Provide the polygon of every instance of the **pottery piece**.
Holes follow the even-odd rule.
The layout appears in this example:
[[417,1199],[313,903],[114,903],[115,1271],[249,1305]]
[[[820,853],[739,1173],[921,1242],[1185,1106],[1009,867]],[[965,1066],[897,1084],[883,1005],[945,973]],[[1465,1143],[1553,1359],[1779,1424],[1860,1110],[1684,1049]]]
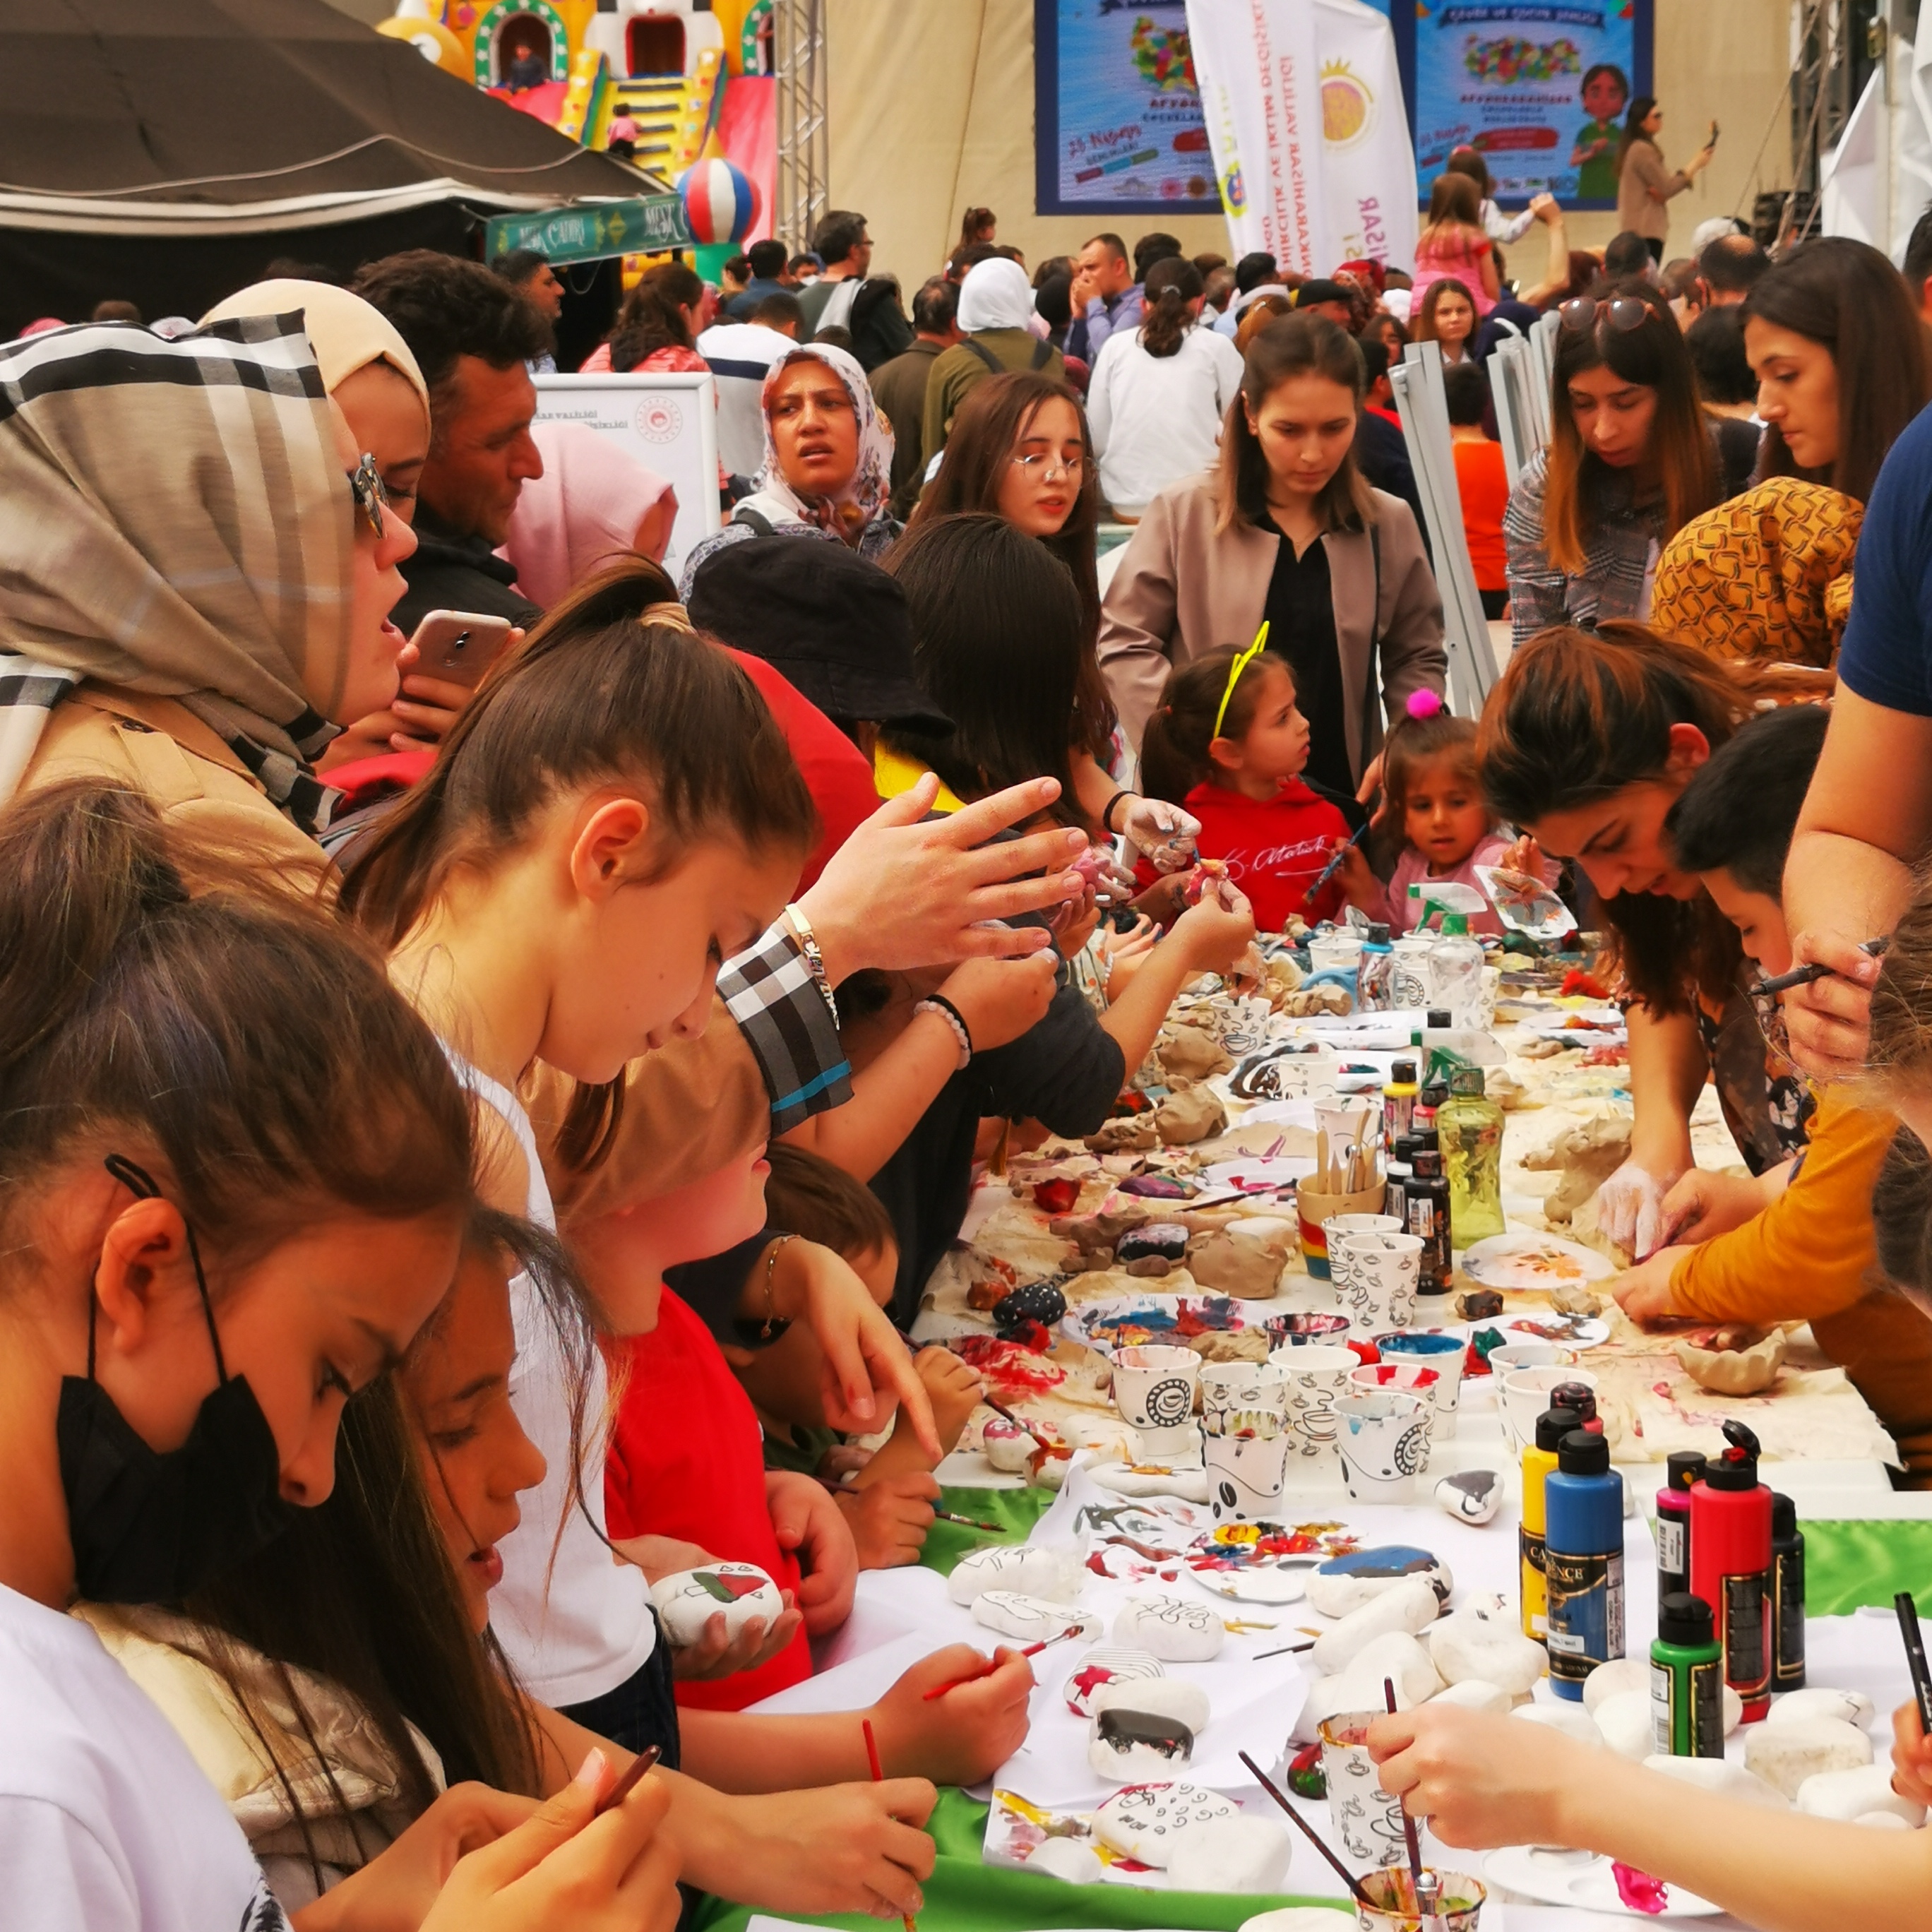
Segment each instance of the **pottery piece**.
[[1441,1600],[1431,1580],[1426,1575],[1406,1578],[1400,1584],[1352,1612],[1318,1638],[1310,1656],[1310,1668],[1326,1675],[1338,1675],[1346,1670],[1356,1656],[1373,1640],[1393,1630],[1414,1636],[1425,1630],[1438,1616]]
[[1578,1284],[1562,1282],[1549,1291],[1551,1305],[1558,1312],[1592,1319],[1601,1314],[1604,1305],[1601,1298]]
[[1334,1405],[1348,1394],[1349,1372],[1358,1364],[1358,1357],[1348,1347],[1331,1342],[1312,1342],[1304,1346],[1278,1348],[1268,1358],[1284,1370],[1289,1430],[1295,1456],[1304,1466],[1310,1459],[1332,1460],[1338,1436]]
[[1628,1159],[1631,1122],[1627,1116],[1601,1116],[1566,1129],[1544,1148],[1530,1150],[1522,1157],[1521,1166],[1532,1172],[1560,1171],[1562,1178],[1541,1202],[1544,1216],[1552,1226],[1570,1222],[1576,1208],[1595,1194],[1602,1183]]
[[1171,1776],[1185,1769],[1192,1758],[1196,1739],[1208,1723],[1209,1704],[1206,1693],[1192,1682],[1163,1678],[1113,1682],[1099,1687],[1091,1697],[1092,1714],[1088,1750],[1088,1765],[1096,1775],[1120,1784]]
[[1106,1801],[1094,1814],[1094,1832],[1109,1848],[1155,1869],[1165,1869],[1184,1835],[1214,1820],[1239,1816],[1233,1802],[1203,1787],[1178,1782],[1142,1784],[1129,1787]]
[[1178,1891],[1267,1894],[1282,1891],[1292,1858],[1292,1844],[1286,1827],[1264,1816],[1244,1816],[1208,1822],[1183,1835],[1167,1866],[1170,1886]]
[[1434,1624],[1426,1634],[1430,1654],[1436,1670],[1445,1682],[1453,1684],[1470,1678],[1494,1683],[1514,1697],[1529,1693],[1548,1666],[1544,1647],[1522,1634],[1516,1606],[1501,1596],[1492,1595],[1473,1600]]
[[1224,1645],[1226,1634],[1220,1617],[1213,1608],[1204,1604],[1167,1594],[1130,1598],[1117,1614],[1112,1634],[1116,1644],[1138,1649],[1163,1661],[1197,1661],[1217,1656]]
[[1496,1714],[1508,1714],[1516,1701],[1500,1686],[1473,1677],[1446,1686],[1431,1702]]
[[1348,1395],[1335,1403],[1337,1438],[1344,1482],[1350,1496],[1359,1502],[1406,1504],[1413,1501],[1417,1478],[1427,1470],[1430,1454],[1429,1406],[1420,1397],[1386,1389],[1375,1394]]
[[1199,1084],[1184,1092],[1172,1093],[1156,1111],[1154,1117],[1156,1131],[1163,1144],[1170,1146],[1190,1145],[1221,1134],[1228,1124],[1226,1106],[1210,1087]]
[[1535,1702],[1520,1706],[1511,1714],[1515,1719],[1544,1725],[1583,1743],[1601,1747],[1605,1741],[1594,1719],[1576,1705],[1567,1702]]
[[1504,1490],[1502,1477],[1494,1471],[1469,1469],[1445,1477],[1438,1481],[1432,1492],[1436,1501],[1452,1518],[1479,1526],[1492,1520],[1498,1510]]
[[1708,1350],[1688,1341],[1679,1342],[1674,1349],[1677,1360],[1687,1375],[1700,1386],[1723,1395],[1740,1396],[1760,1393],[1774,1385],[1788,1349],[1784,1330],[1774,1328],[1744,1346]]
[[1306,1599],[1314,1610],[1330,1618],[1342,1618],[1414,1577],[1425,1577],[1432,1583],[1439,1602],[1446,1602],[1454,1586],[1448,1567],[1432,1552],[1413,1545],[1376,1546],[1339,1555],[1322,1563],[1308,1577]]
[[1286,1258],[1270,1245],[1240,1234],[1236,1226],[1194,1238],[1185,1256],[1187,1269],[1201,1288],[1245,1300],[1271,1300],[1277,1293]]
[[1024,1861],[1024,1870],[1041,1874],[1071,1884],[1088,1885],[1103,1882],[1106,1866],[1094,1848],[1070,1838],[1048,1838],[1034,1848]]
[[1744,1757],[1746,1768],[1792,1800],[1806,1778],[1822,1773],[1857,1768],[1873,1762],[1873,1744],[1867,1732],[1838,1718],[1800,1718],[1778,1726],[1755,1725],[1747,1735]]
[[1925,1808],[1892,1790],[1892,1766],[1875,1763],[1813,1774],[1798,1786],[1794,1802],[1797,1809],[1808,1814],[1831,1819],[1863,1822],[1875,1812],[1890,1814],[1911,1828],[1918,1828],[1925,1822]]
[[1062,1694],[1070,1709],[1076,1714],[1090,1718],[1093,1713],[1092,1698],[1096,1693],[1109,1685],[1166,1677],[1165,1668],[1160,1660],[1143,1650],[1097,1646],[1085,1652],[1065,1680]]
[[1215,1523],[1254,1523],[1279,1520],[1291,1440],[1280,1418],[1268,1412],[1236,1412],[1235,1419],[1245,1426],[1244,1434],[1203,1433],[1202,1444],[1209,1507]]
[[1164,1026],[1155,1044],[1154,1054],[1163,1071],[1170,1076],[1202,1082],[1233,1070],[1234,1063],[1212,1035],[1201,1028],[1174,1021]]
[[1368,1726],[1383,1708],[1378,1699],[1373,1706],[1330,1718],[1318,1726],[1331,1821],[1349,1861],[1357,1864],[1389,1865],[1402,1862],[1406,1856],[1401,1801],[1384,1791],[1365,1741]]
[[723,1614],[728,1636],[734,1639],[746,1624],[760,1618],[769,1625],[784,1611],[784,1599],[772,1579],[760,1568],[751,1564],[720,1561],[667,1576],[652,1586],[652,1598],[668,1641],[675,1648],[684,1648],[700,1640],[712,1616]]
[[1774,1726],[1820,1718],[1834,1718],[1863,1729],[1870,1725],[1876,1712],[1873,1700],[1859,1691],[1812,1686],[1781,1695],[1773,1700],[1766,1724]]
[[1033,1545],[987,1546],[971,1551],[961,1558],[947,1580],[947,1592],[951,1602],[967,1607],[988,1589],[1003,1589],[1053,1600],[1069,1601],[1079,1593],[1082,1573],[1066,1554],[1058,1548]]
[[1636,1762],[1651,1754],[1655,1741],[1651,1698],[1648,1691],[1622,1692],[1602,1700],[1592,1715],[1606,1745],[1614,1752]]
[[1711,1792],[1772,1809],[1788,1809],[1789,1802],[1784,1794],[1743,1766],[1724,1759],[1680,1756],[1654,1754],[1642,1760],[1646,1767],[1678,1778]]
[[1013,1637],[1024,1643],[1060,1636],[1070,1630],[1087,1637],[1100,1634],[1101,1620],[1093,1612],[1012,1590],[992,1589],[983,1592],[972,1601],[971,1611],[975,1620],[999,1634]]
[[1396,1630],[1384,1633],[1364,1646],[1341,1675],[1340,1683],[1357,1700],[1350,1708],[1365,1708],[1384,1701],[1385,1682],[1395,1687],[1398,1708],[1407,1709],[1427,1701],[1443,1688],[1443,1682],[1424,1645],[1412,1635]]
[[1268,1330],[1257,1328],[1239,1331],[1212,1330],[1189,1338],[1186,1346],[1204,1363],[1264,1360],[1269,1358],[1271,1344]]
[[1582,1700],[1585,1710],[1593,1716],[1600,1706],[1612,1696],[1636,1692],[1648,1695],[1652,1688],[1651,1667],[1647,1658],[1627,1657],[1605,1661],[1597,1666],[1584,1681]]

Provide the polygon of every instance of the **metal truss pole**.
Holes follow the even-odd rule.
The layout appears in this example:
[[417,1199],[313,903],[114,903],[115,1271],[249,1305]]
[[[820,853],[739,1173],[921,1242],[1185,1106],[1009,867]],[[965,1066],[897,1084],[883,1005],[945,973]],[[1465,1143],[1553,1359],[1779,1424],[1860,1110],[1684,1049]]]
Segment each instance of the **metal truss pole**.
[[809,247],[811,235],[827,205],[829,166],[826,106],[826,48],[825,24],[826,0],[778,0],[773,14],[773,48],[777,90],[777,208],[775,213],[775,232],[795,254]]

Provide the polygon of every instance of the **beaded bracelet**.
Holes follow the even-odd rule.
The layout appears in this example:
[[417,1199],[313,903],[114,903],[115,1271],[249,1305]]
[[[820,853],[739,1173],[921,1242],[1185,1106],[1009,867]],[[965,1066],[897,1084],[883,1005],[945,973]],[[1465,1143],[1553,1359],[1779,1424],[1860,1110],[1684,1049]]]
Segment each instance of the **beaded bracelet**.
[[956,1070],[962,1070],[970,1064],[974,1051],[969,1028],[957,1007],[941,994],[935,994],[916,1003],[914,1010],[915,1015],[931,1010],[945,1019],[957,1037],[960,1051]]

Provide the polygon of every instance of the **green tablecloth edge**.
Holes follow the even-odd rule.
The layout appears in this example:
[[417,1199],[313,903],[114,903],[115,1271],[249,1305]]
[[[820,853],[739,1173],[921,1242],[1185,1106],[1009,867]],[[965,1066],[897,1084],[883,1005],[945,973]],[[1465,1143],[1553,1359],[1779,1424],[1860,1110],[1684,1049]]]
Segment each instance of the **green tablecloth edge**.
[[[1004,1928],[1108,1926],[1132,1932],[1148,1927],[1185,1928],[1186,1932],[1232,1932],[1250,1916],[1284,1904],[1335,1905],[1334,1899],[1174,1892],[1118,1886],[1080,1887],[983,1864],[980,1854],[988,1808],[956,1790],[943,1790],[929,1826],[939,1854],[920,1921],[920,1932],[1004,1932]],[[1889,1609],[1896,1592],[1906,1589],[1932,1607],[1932,1521],[1800,1520],[1806,1541],[1807,1612],[1814,1616],[1849,1614],[1867,1605]],[[950,1512],[1004,1526],[999,1534],[937,1522],[928,1538],[923,1562],[946,1575],[969,1550],[991,1543],[1022,1541],[1054,1499],[1049,1490],[946,1488],[940,1506]],[[695,1918],[695,1932],[744,1932],[752,1911],[706,1898]],[[856,1932],[877,1932],[878,1919],[784,1913]],[[1337,1932],[1353,1920],[1338,1910]],[[1312,1855],[1298,1844],[1298,1859]]]

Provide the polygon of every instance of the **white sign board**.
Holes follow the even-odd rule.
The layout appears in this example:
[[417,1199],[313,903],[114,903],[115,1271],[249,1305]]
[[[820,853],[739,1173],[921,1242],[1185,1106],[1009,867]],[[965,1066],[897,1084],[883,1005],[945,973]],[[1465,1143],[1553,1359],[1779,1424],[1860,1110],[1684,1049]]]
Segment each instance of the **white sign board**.
[[700,538],[721,527],[715,379],[710,373],[650,373],[538,375],[537,422],[580,423],[612,439],[644,466],[672,483],[678,511],[663,566],[675,582],[680,575],[686,556]]

